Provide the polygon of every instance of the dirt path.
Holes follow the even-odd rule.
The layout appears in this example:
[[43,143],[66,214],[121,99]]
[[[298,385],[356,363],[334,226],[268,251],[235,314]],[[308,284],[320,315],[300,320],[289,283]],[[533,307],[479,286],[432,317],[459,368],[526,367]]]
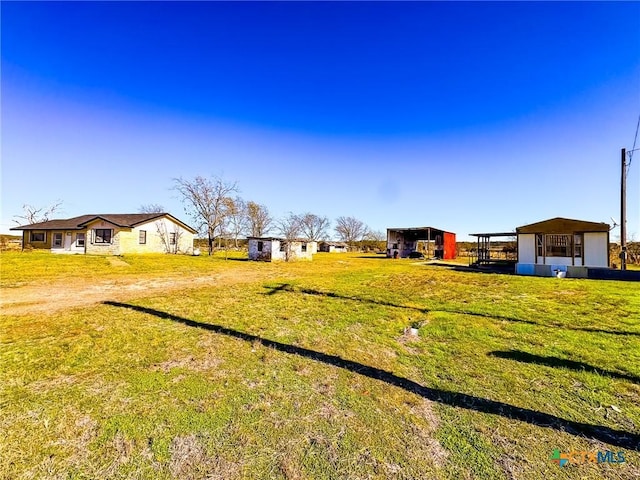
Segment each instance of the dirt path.
[[0,314],[5,315],[17,315],[37,313],[49,313],[73,307],[93,305],[106,300],[112,300],[121,301],[143,296],[189,288],[197,288],[207,286],[247,283],[270,277],[267,273],[230,271],[232,272],[219,272],[209,275],[187,276],[163,276],[140,279],[136,278],[123,278],[86,283],[81,279],[74,283],[67,279],[42,285],[27,285],[20,287],[0,289]]

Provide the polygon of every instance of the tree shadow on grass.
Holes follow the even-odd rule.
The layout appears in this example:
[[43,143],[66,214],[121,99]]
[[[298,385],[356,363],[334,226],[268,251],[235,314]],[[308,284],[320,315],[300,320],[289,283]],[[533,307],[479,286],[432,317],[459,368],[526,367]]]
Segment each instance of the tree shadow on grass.
[[332,355],[267,339],[228,328],[219,325],[204,323],[150,308],[112,301],[104,301],[105,305],[133,310],[176,322],[192,327],[207,330],[251,343],[258,342],[267,347],[286,353],[295,355],[340,368],[398,387],[432,401],[455,407],[501,416],[538,426],[566,432],[573,435],[584,436],[615,446],[633,450],[640,450],[640,435],[607,427],[568,420],[549,414],[471,395],[426,387],[408,379],[396,375],[390,372]]
[[627,380],[633,383],[640,384],[640,377],[629,374],[620,373],[604,369],[597,368],[589,364],[581,362],[569,360],[551,356],[540,356],[521,351],[511,350],[509,351],[493,351],[488,353],[488,355],[500,358],[541,365],[560,368],[564,368],[577,371],[584,371],[623,380]]
[[268,290],[265,295],[272,295],[285,292],[306,294],[359,302],[404,309],[412,310],[425,315],[429,313],[440,312],[481,317],[517,323],[522,323],[547,328],[554,328],[595,333],[601,333],[626,336],[640,336],[640,332],[618,331],[584,327],[573,327],[562,325],[551,325],[528,320],[490,314],[459,309],[430,309],[365,298],[354,296],[350,296],[342,295],[337,293],[297,287],[287,283],[282,283],[275,286],[262,286]]

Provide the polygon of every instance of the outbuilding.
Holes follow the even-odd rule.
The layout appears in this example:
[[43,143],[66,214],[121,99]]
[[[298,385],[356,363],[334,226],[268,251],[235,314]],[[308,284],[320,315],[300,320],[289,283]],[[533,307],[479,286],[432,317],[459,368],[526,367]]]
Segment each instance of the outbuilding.
[[394,258],[404,258],[409,257],[418,252],[424,254],[427,258],[452,259],[456,258],[456,234],[432,227],[413,227],[411,228],[387,228],[387,257]]
[[557,217],[516,228],[518,256],[516,267],[516,273],[525,275],[554,276],[563,271],[567,277],[588,277],[588,268],[609,268],[610,264],[609,253],[609,236],[610,226],[605,223],[601,223]]
[[329,241],[323,241],[319,243],[319,251],[323,252],[336,253],[343,253],[348,251],[348,246],[345,242]]
[[249,260],[262,261],[280,261],[303,260],[312,260],[312,255],[317,252],[317,242],[298,239],[292,240],[276,237],[248,237],[248,254]]

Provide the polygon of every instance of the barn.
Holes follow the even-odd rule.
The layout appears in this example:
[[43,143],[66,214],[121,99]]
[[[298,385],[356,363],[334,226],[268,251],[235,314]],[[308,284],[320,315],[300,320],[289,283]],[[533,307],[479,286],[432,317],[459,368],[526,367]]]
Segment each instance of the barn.
[[456,234],[432,227],[412,227],[410,228],[387,228],[387,257],[392,258],[406,258],[417,252],[424,254],[427,258],[448,259],[452,259],[456,258]]
[[609,236],[610,226],[605,223],[601,223],[557,217],[516,228],[518,251],[516,273],[526,275],[553,276],[563,271],[569,277],[586,277],[590,268],[608,268],[610,264],[609,253]]

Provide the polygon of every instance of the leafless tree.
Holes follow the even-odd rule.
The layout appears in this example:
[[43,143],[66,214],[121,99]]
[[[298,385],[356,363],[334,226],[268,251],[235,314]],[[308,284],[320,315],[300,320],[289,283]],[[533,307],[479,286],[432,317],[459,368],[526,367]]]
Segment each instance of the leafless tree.
[[284,243],[285,259],[287,261],[291,260],[293,256],[292,253],[293,242],[300,236],[301,228],[300,217],[289,212],[289,215],[280,219],[276,223],[276,229],[281,236]]
[[316,241],[325,240],[328,236],[328,230],[331,223],[327,217],[320,216],[310,213],[306,213],[299,216],[299,219],[301,227],[301,236],[310,241]]
[[387,238],[387,234],[381,231],[376,231],[368,230],[366,234],[365,235],[365,239],[370,241],[377,242],[385,242]]
[[345,242],[351,246],[353,246],[358,242],[362,241],[369,231],[369,229],[366,224],[354,217],[347,217],[341,216],[336,219],[336,224],[335,231],[341,241]]
[[174,179],[174,189],[180,193],[185,204],[185,210],[195,221],[199,231],[207,236],[208,242],[209,256],[213,251],[215,237],[222,233],[224,223],[228,213],[228,200],[233,194],[238,192],[237,182],[231,183],[217,177],[207,178],[198,176],[191,180],[180,178]]
[[157,233],[162,243],[166,253],[176,254],[180,253],[179,247],[181,238],[184,232],[181,228],[174,224],[169,228],[164,221],[157,221],[156,224]]
[[138,210],[139,213],[150,213],[148,214],[157,213],[164,213],[165,211],[164,206],[163,206],[159,204],[144,204],[146,205],[141,205]]
[[238,247],[238,237],[246,231],[249,223],[247,212],[247,204],[243,199],[237,196],[234,199],[230,198],[227,199],[227,210],[228,212],[225,224],[225,229],[234,241],[234,248]]
[[54,203],[44,207],[37,208],[28,204],[23,205],[23,215],[14,215],[14,222],[20,225],[23,224],[32,224],[49,221],[54,213],[59,212],[63,202],[57,199]]
[[250,200],[247,204],[248,233],[254,237],[261,237],[268,233],[271,229],[273,221],[266,206],[257,203]]

